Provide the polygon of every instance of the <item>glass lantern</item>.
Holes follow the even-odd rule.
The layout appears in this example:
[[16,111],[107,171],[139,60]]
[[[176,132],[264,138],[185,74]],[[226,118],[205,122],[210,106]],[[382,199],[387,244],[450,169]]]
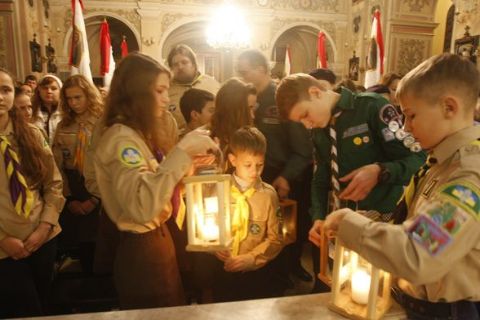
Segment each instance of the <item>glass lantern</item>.
[[186,193],[186,197],[188,244],[186,248],[187,251],[215,251],[228,250],[232,240],[231,232],[230,211],[230,184],[231,176],[226,174],[203,174],[184,178],[183,181],[185,185]]
[[374,320],[379,319],[388,311],[392,304],[390,293],[391,283],[391,275],[388,273],[372,265],[355,252],[346,248],[337,239],[335,247],[335,253],[333,273],[332,292],[332,300],[329,306],[330,309],[343,315],[351,319],[363,319]]

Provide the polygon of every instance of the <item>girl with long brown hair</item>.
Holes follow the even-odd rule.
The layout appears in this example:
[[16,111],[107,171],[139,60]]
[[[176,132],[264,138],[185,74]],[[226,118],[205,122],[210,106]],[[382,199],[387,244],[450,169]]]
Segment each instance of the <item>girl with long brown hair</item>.
[[43,314],[53,273],[53,268],[56,252],[56,235],[61,231],[57,221],[64,202],[62,194],[62,181],[51,151],[41,131],[36,127],[26,122],[24,117],[18,114],[18,108],[13,108],[14,90],[14,78],[8,71],[0,68],[0,284],[0,318],[24,316],[35,316]]
[[104,206],[109,217],[121,233],[114,264],[114,280],[122,309],[157,307],[179,305],[185,303],[174,247],[170,233],[165,223],[172,216],[180,226],[182,213],[178,206],[179,200],[178,185],[182,178],[197,165],[210,161],[211,157],[206,155],[209,149],[217,149],[215,143],[207,136],[194,132],[186,136],[169,153],[156,127],[158,120],[165,114],[169,102],[168,93],[170,78],[169,70],[149,56],[139,53],[131,53],[118,64],[113,76],[105,112],[105,129],[95,149],[95,169],[98,185]]
[[58,166],[64,179],[64,196],[68,199],[60,219],[63,231],[60,237],[59,245],[62,254],[79,256],[83,271],[92,273],[93,258],[98,221],[99,199],[95,197],[86,190],[83,172],[87,147],[89,145],[95,124],[103,112],[103,103],[98,89],[82,75],[73,75],[66,80],[60,92],[60,102],[62,118],[57,127],[52,149]]
[[52,74],[47,74],[42,78],[41,78],[35,90],[32,100],[33,122],[47,133],[49,145],[52,145],[56,128],[61,119],[61,113],[59,107],[59,100],[60,90],[62,86],[62,81],[56,76]]

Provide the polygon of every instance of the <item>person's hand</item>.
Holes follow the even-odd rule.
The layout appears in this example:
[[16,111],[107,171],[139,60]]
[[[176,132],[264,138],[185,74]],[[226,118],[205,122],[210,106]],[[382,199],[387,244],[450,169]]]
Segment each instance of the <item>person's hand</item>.
[[82,206],[82,202],[81,202],[77,200],[73,200],[67,203],[69,204],[67,205],[68,209],[72,214],[79,215],[85,215],[86,213],[83,208]]
[[195,156],[211,154],[219,153],[220,151],[216,143],[209,136],[210,132],[207,130],[203,130],[197,129],[187,134],[177,145],[177,147],[185,151],[190,157],[194,158]]
[[309,232],[309,240],[317,246],[320,247],[321,244],[322,230],[323,225],[324,221],[322,220],[315,220]]
[[371,164],[359,168],[351,172],[347,175],[339,179],[342,182],[346,182],[350,181],[347,187],[340,193],[339,198],[346,200],[359,201],[365,199],[378,182],[378,176],[381,170],[380,166],[376,164]]
[[230,272],[236,272],[245,271],[249,270],[253,268],[255,259],[254,259],[253,255],[249,254],[244,254],[233,257],[231,257],[225,261],[224,268],[225,271]]
[[43,245],[48,238],[52,229],[52,225],[49,224],[45,222],[41,222],[37,227],[29,236],[24,242],[24,245],[25,249],[31,253],[36,251],[37,249]]
[[91,213],[96,207],[96,204],[92,201],[94,200],[89,199],[80,203],[80,206],[85,215],[87,215]]
[[272,182],[272,186],[275,188],[280,199],[287,198],[290,190],[290,187],[288,182],[284,177],[280,176],[279,176]]
[[323,229],[322,227],[323,232],[325,232],[328,237],[335,237],[338,231],[339,226],[341,222],[346,215],[350,213],[354,213],[354,211],[348,208],[344,208],[344,209],[337,210],[328,215],[324,223],[323,224]]
[[214,253],[217,258],[222,261],[225,262],[231,257],[230,251],[226,250],[222,250],[224,251],[217,251]]
[[25,247],[23,241],[14,237],[8,236],[7,237],[1,240],[0,243],[0,248],[10,257],[15,260],[17,260],[22,259],[27,257],[31,254]]

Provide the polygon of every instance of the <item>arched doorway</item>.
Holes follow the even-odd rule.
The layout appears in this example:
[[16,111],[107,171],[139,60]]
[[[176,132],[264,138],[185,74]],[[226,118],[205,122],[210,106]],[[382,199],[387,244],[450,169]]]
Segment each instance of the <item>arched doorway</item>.
[[111,16],[98,15],[96,16],[92,16],[85,19],[85,23],[89,47],[90,57],[91,62],[90,65],[94,79],[101,77],[100,72],[100,26],[104,19],[106,19],[109,25],[111,43],[115,62],[118,62],[121,58],[121,43],[124,35],[130,52],[139,50],[139,45],[133,31],[123,22]]
[[196,55],[198,68],[201,73],[210,75],[221,82],[224,78],[230,76],[225,73],[225,70],[229,70],[223,65],[224,58],[222,52],[211,47],[207,43],[205,33],[207,22],[205,21],[196,21],[184,24],[174,30],[168,35],[163,44],[162,51],[162,57],[167,58],[170,51],[178,44],[185,44],[192,48]]
[[[283,76],[286,46],[289,46],[291,55],[291,73],[304,72],[308,73],[311,70],[317,67],[317,40],[319,29],[305,25],[301,25],[299,26],[295,26],[282,33],[275,42],[272,52],[271,60],[275,62],[272,71],[272,75],[279,77]],[[332,65],[335,61],[334,51],[328,37],[326,43],[328,63]]]

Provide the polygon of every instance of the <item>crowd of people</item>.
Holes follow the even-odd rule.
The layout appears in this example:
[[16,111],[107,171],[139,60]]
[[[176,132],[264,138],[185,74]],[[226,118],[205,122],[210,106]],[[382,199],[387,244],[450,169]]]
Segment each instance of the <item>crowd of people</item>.
[[[63,81],[49,73],[38,80],[30,75],[20,84],[8,70],[0,69],[0,178],[0,266],[0,318],[49,314],[50,289],[56,266],[68,255],[75,254],[85,274],[111,274],[121,309],[148,308],[282,296],[291,283],[291,273],[303,281],[315,281],[313,292],[324,292],[330,289],[318,279],[320,242],[324,234],[337,236],[350,248],[398,278],[391,292],[412,319],[478,319],[480,250],[480,169],[480,127],[473,124],[480,90],[480,76],[474,64],[457,55],[444,54],[430,58],[403,77],[394,73],[385,74],[379,84],[365,89],[346,79],[339,82],[331,69],[316,69],[307,74],[293,74],[277,82],[271,78],[268,60],[259,50],[246,50],[236,58],[236,76],[220,84],[213,78],[199,72],[194,51],[186,45],[177,45],[167,57],[168,68],[148,55],[132,52],[118,63],[106,97],[83,75],[73,75]],[[219,172],[231,174],[231,204],[234,229],[232,249],[213,252],[186,252],[187,237],[182,179],[212,164]],[[297,201],[296,242],[286,245],[283,238],[281,200],[288,198]],[[305,241],[312,241],[313,277],[300,263]]]

